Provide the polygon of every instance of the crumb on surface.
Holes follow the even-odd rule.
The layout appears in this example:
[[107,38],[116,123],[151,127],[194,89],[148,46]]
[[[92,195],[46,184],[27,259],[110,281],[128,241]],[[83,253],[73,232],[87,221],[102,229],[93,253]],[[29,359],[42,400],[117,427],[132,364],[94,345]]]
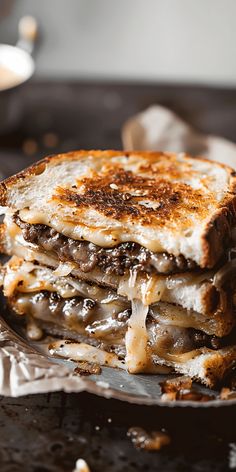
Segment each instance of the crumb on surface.
[[87,463],[84,459],[78,458],[80,459],[77,459],[75,466],[75,470],[74,468],[73,472],[91,472],[91,471]]
[[130,427],[127,433],[127,436],[130,437],[132,442],[136,448],[149,451],[155,451],[160,450],[164,446],[170,445],[171,440],[170,436],[166,432],[162,431],[154,431],[148,432],[140,427]]

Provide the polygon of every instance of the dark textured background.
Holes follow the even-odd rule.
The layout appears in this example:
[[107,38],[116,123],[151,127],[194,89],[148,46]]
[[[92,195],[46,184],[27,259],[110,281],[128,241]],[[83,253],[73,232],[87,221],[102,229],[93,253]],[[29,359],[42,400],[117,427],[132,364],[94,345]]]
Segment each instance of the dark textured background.
[[[78,457],[86,459],[93,472],[141,471],[218,472],[236,469],[236,408],[224,407],[220,409],[210,408],[206,410],[142,407],[96,397],[85,393],[79,394],[54,393],[46,395],[34,395],[30,397],[0,399],[0,472],[30,471],[37,472],[62,471],[71,472]],[[80,148],[121,148],[120,127],[126,119],[151,104],[158,103],[171,108],[201,131],[218,134],[236,142],[236,90],[211,89],[202,87],[186,86],[115,84],[89,84],[50,82],[31,82],[20,89],[14,105],[19,118],[17,128],[0,137],[0,169],[6,177],[46,154]],[[136,451],[126,435],[129,426],[143,426],[149,429],[167,428],[172,440],[171,445],[155,453]],[[48,146],[45,136],[48,132],[53,133],[54,146]]]

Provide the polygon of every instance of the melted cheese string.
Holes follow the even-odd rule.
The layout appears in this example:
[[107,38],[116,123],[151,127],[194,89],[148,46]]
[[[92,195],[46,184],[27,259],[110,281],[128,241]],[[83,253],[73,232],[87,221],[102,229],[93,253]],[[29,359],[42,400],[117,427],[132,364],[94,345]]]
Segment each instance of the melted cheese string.
[[117,293],[128,298],[128,300],[137,299],[141,300],[144,305],[150,305],[159,301],[161,298],[166,288],[166,277],[161,275],[153,275],[149,276],[148,274],[142,275],[139,274],[135,271],[131,272],[129,276],[124,276],[119,280],[119,284],[117,289]]
[[132,302],[132,313],[129,319],[128,325],[128,329],[126,333],[125,339],[126,349],[126,357],[125,359],[127,368],[130,373],[136,373],[143,372],[149,361],[147,350],[147,346],[148,338],[146,327],[146,319],[148,312],[149,307],[144,305],[138,300],[134,299]]
[[137,292],[137,271],[130,271],[130,276],[128,280],[128,297],[131,301],[132,312],[128,322],[128,328],[125,336],[126,354],[125,360],[127,369],[130,373],[139,373],[145,371],[151,365],[150,353],[148,356],[148,335],[146,327],[146,319],[149,309],[149,305],[144,303],[138,299]]
[[96,347],[89,345],[85,343],[78,343],[65,340],[54,341],[48,348],[51,355],[55,355],[61,357],[78,361],[85,361],[90,362],[97,363],[103,366],[116,367],[121,369],[125,369],[125,363],[118,359],[118,357],[116,354],[107,352],[100,349]]

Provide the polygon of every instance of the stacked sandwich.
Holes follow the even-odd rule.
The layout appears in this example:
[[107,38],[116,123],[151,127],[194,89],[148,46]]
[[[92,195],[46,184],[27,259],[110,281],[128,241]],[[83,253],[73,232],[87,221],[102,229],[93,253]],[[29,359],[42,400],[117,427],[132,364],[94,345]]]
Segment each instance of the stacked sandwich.
[[[68,342],[66,353],[58,348],[58,354],[81,358],[80,343],[102,353],[102,363],[112,358],[112,365],[125,366],[129,373],[157,372],[167,367],[186,374],[212,387],[232,368],[236,358],[235,318],[233,301],[235,261],[232,257],[232,238],[236,217],[236,176],[231,168],[199,158],[192,158],[183,154],[109,151],[80,151],[49,157],[0,184],[0,203],[5,214],[1,232],[2,251],[12,257],[4,267],[3,287],[10,306],[30,326],[29,335],[38,339],[45,332],[75,341],[72,356]],[[89,350],[83,349],[84,357]]]

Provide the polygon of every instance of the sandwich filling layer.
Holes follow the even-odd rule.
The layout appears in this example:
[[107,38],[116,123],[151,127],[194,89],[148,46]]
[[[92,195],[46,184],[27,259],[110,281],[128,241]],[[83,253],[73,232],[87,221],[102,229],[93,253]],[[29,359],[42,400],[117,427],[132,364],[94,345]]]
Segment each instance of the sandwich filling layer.
[[134,299],[130,301],[111,290],[81,281],[72,277],[57,277],[51,269],[27,262],[14,256],[6,265],[3,270],[3,280],[4,292],[15,312],[26,317],[28,321],[33,319],[48,326],[54,325],[67,332],[68,337],[74,339],[81,336],[94,346],[115,353],[125,360],[127,368],[131,372],[151,371],[156,356],[163,361],[181,363],[198,355],[198,351],[204,348],[211,351],[218,350],[233,344],[234,332],[231,328],[226,336],[216,336],[217,327],[220,321],[215,320],[215,327],[212,319],[206,318],[199,313],[189,312],[177,306],[161,302],[146,306]]
[[32,225],[21,220],[16,213],[13,217],[13,221],[21,228],[23,236],[25,240],[36,245],[46,251],[57,255],[60,261],[70,261],[75,262],[83,272],[88,272],[98,267],[103,271],[109,274],[114,273],[118,275],[123,275],[128,269],[134,269],[139,272],[168,274],[193,270],[197,267],[195,262],[181,255],[177,256],[165,253],[154,253],[136,243],[129,242],[120,244],[112,248],[104,248],[87,241],[80,241],[69,238],[59,233],[55,230],[45,225],[38,224]]
[[213,285],[214,274],[212,271],[198,272],[188,272],[168,275],[140,272],[134,269],[127,269],[126,273],[122,276],[113,273],[109,274],[102,272],[98,266],[87,272],[83,272],[75,262],[60,262],[57,255],[25,240],[23,236],[22,230],[10,219],[2,229],[3,233],[2,238],[3,251],[11,255],[15,255],[28,261],[36,261],[40,264],[55,269],[55,274],[60,277],[70,275],[75,279],[78,279],[116,290],[118,294],[131,300],[136,299],[140,300],[145,305],[150,305],[160,301],[177,305],[190,311],[194,311],[206,316],[212,320],[212,324],[215,325],[215,320],[218,320],[224,331],[228,330],[234,321],[232,309],[232,301],[228,294],[228,290],[225,289],[225,282],[221,287],[217,288]]
[[[126,352],[125,337],[131,315],[131,309],[123,307],[121,303],[111,301],[107,304],[80,297],[63,298],[55,292],[42,291],[34,293],[18,293],[11,300],[11,305],[18,314],[23,314],[45,322],[52,323],[68,329],[68,333],[71,331],[85,336],[94,340],[96,345],[109,350],[113,350],[124,356]],[[164,359],[171,355],[179,355],[203,347],[216,350],[233,343],[230,336],[220,338],[214,335],[208,335],[202,331],[191,328],[187,328],[171,325],[167,325],[157,321],[152,315],[153,311],[150,309],[147,316],[146,327],[148,339],[148,346],[153,353],[157,354]]]

